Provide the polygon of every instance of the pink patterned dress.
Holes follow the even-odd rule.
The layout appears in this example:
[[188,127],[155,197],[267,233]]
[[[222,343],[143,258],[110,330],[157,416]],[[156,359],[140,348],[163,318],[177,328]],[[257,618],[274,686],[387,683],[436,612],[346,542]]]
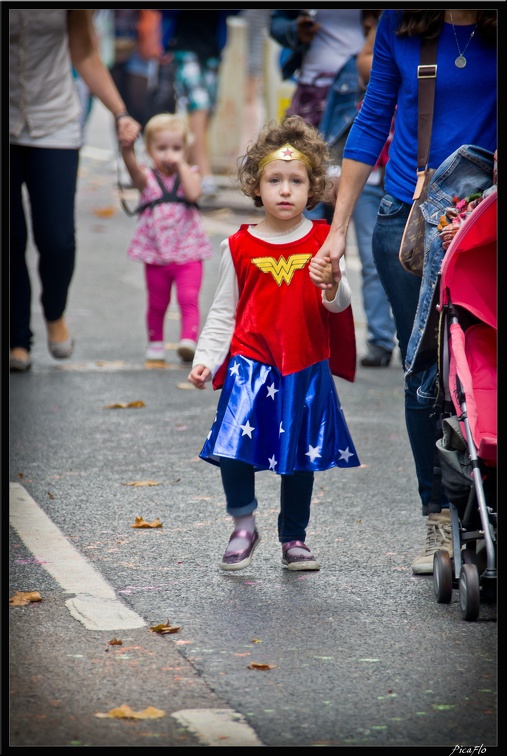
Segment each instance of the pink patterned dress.
[[[140,213],[135,232],[128,249],[128,255],[131,259],[150,264],[161,265],[172,263],[180,264],[207,259],[214,255],[211,243],[205,232],[201,215],[197,206],[176,201],[161,203],[146,209]],[[161,189],[152,170],[147,173],[147,183],[140,199],[141,205],[161,197]],[[158,174],[168,192],[172,190],[178,174],[163,176]],[[183,191],[179,186],[176,195],[183,198]]]

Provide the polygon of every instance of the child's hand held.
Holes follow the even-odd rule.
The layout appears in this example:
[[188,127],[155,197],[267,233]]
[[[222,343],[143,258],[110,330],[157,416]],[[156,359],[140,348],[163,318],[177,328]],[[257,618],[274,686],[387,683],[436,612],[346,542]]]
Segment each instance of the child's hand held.
[[315,285],[321,288],[332,288],[335,282],[341,278],[341,272],[338,278],[333,278],[333,273],[330,256],[316,256],[310,261],[309,270],[310,278]]

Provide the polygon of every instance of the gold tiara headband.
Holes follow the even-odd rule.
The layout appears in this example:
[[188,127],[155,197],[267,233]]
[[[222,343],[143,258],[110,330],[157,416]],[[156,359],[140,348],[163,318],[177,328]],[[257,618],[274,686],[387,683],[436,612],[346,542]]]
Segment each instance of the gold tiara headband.
[[288,142],[286,144],[265,156],[259,163],[258,166],[259,171],[268,163],[277,160],[289,161],[294,160],[298,160],[306,164],[307,167],[311,170],[312,166],[308,157],[293,147]]

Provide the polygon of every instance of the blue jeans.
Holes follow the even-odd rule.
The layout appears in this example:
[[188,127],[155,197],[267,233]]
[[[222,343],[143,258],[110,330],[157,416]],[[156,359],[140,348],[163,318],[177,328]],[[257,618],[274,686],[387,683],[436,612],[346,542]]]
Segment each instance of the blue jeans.
[[[418,303],[421,278],[403,269],[398,256],[401,240],[411,206],[386,193],[381,201],[373,234],[373,255],[379,276],[390,303],[394,317],[399,345],[404,366],[409,341]],[[419,494],[422,502],[422,514],[427,516],[432,495],[434,462],[436,450],[436,417],[431,417],[434,398],[431,391],[431,386],[424,386],[427,373],[416,373],[405,379],[405,420],[412,452],[415,463]],[[442,506],[447,503],[442,496],[441,500]]]
[[[310,510],[314,476],[314,472],[296,472],[292,475],[281,475],[280,510],[278,518],[278,535],[280,543],[284,543],[294,540],[305,541],[307,528],[310,517]],[[220,457],[220,469],[226,500],[226,512],[233,517],[241,517],[254,513],[258,505],[255,496],[255,475],[253,466],[239,460]]]
[[366,316],[367,326],[367,340],[369,344],[376,345],[390,351],[394,350],[395,342],[395,326],[389,302],[378,274],[373,254],[372,243],[372,236],[377,216],[379,205],[384,193],[382,186],[366,184],[358,200],[352,217],[356,234],[358,250],[362,268],[362,290],[363,308]]
[[25,256],[28,234],[21,188],[25,184],[29,196],[34,242],[39,255],[38,270],[41,283],[41,302],[45,319],[50,322],[60,319],[64,313],[75,262],[75,241],[74,204],[79,156],[79,149],[55,149],[10,145],[10,349],[21,347],[29,351],[33,335],[30,326],[31,302],[31,285]]
[[[379,346],[391,351],[395,348],[395,326],[390,305],[377,271],[373,255],[372,244],[372,236],[377,216],[378,208],[384,193],[381,185],[377,186],[366,184],[358,200],[353,215],[353,219],[362,271],[362,292],[363,306],[367,323],[367,343]],[[311,219],[320,219],[324,218],[331,224],[334,209],[330,204],[320,203],[313,210],[304,212],[305,216]]]

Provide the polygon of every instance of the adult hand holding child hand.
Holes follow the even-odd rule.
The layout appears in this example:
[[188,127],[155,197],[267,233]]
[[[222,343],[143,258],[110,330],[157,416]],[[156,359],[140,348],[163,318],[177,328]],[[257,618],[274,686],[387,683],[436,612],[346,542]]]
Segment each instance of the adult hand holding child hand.
[[133,145],[141,131],[141,127],[137,120],[126,114],[118,118],[117,121],[118,141],[122,147],[129,147]]
[[[331,236],[332,232],[331,230],[325,242],[310,262],[309,271],[310,278],[317,287],[324,290],[330,289],[341,280],[340,260],[345,251],[346,241],[346,237],[336,232]],[[330,263],[331,264],[333,279],[331,283],[324,273],[325,267]]]

